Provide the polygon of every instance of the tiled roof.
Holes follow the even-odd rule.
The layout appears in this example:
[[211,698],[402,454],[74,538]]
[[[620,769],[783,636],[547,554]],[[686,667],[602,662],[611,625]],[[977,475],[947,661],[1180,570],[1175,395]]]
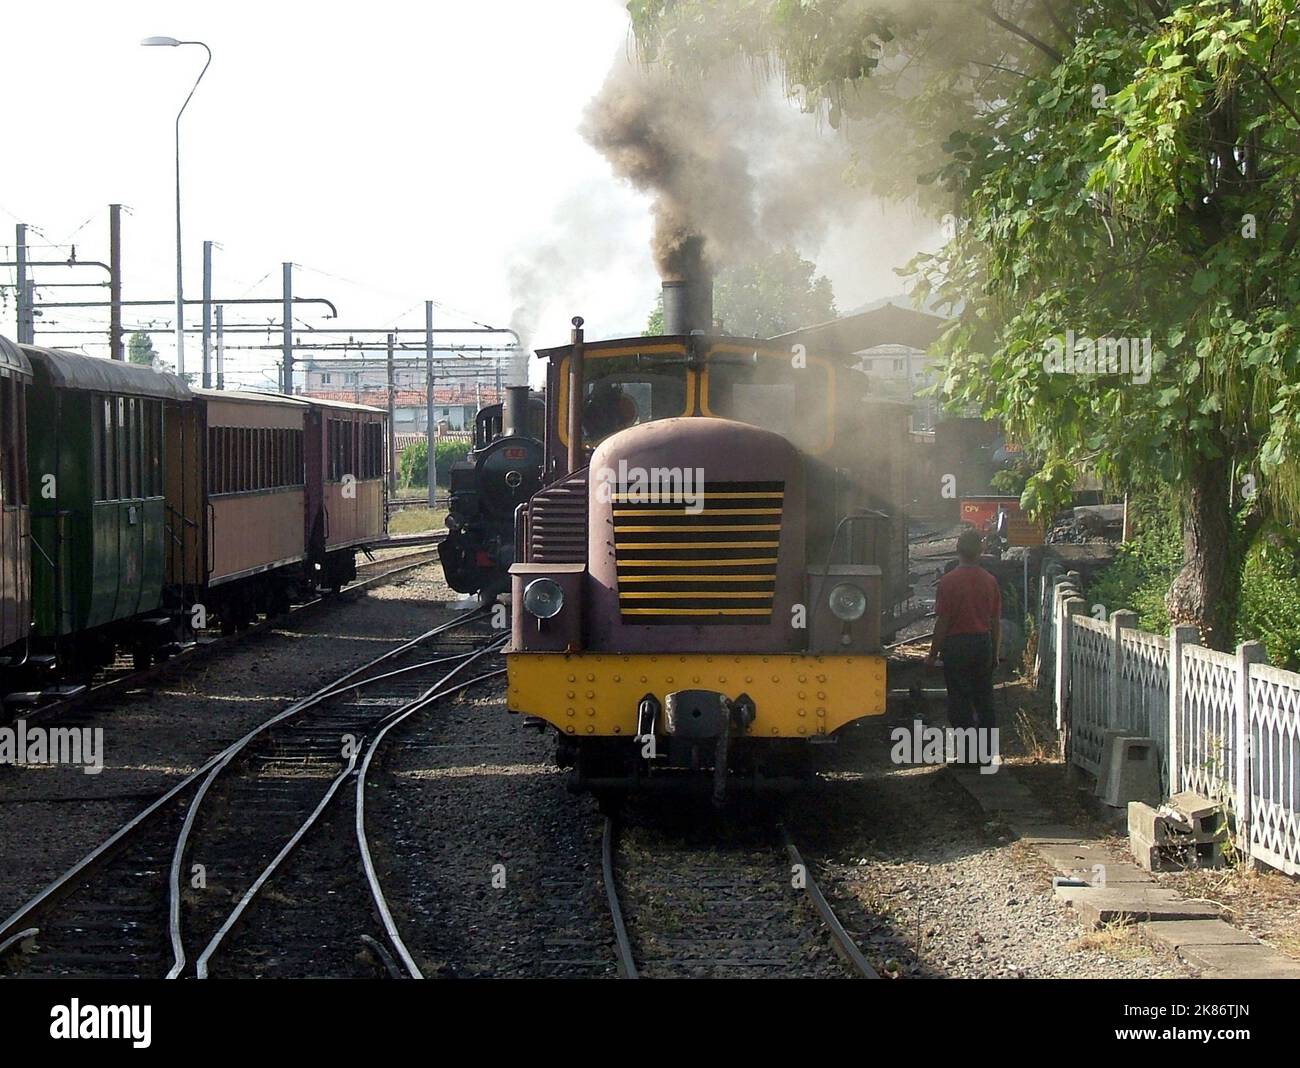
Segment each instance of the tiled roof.
[[[441,407],[455,405],[485,405],[496,403],[499,399],[494,388],[488,387],[476,391],[460,386],[436,386],[434,393],[435,405]],[[375,388],[303,391],[302,396],[320,399],[360,403],[382,407],[387,406],[387,392],[384,387]],[[422,407],[426,404],[426,394],[424,390],[397,389],[394,395],[394,405],[401,408]]]

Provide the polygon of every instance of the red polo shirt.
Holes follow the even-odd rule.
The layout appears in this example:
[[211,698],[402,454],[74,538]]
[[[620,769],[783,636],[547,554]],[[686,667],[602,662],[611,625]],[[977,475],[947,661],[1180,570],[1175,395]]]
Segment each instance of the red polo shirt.
[[990,634],[993,622],[1001,615],[1001,594],[997,582],[989,572],[977,564],[961,564],[940,579],[936,599],[936,617],[949,620],[948,636],[968,634]]

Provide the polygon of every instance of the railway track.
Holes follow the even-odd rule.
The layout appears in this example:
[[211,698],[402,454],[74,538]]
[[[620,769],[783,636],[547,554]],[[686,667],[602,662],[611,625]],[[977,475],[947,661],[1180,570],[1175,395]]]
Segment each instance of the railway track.
[[602,875],[613,925],[620,974],[625,978],[656,977],[878,977],[828,903],[811,870],[783,826],[750,826],[693,842],[695,828],[665,834],[649,828],[627,829],[608,817],[602,841]]
[[[391,729],[407,717],[501,672],[491,662],[505,639],[486,630],[481,613],[455,619],[395,648],[270,716],[153,803],[0,924],[0,961],[22,976],[177,977],[220,975],[419,975],[419,968],[404,944],[372,859],[365,831],[366,776]],[[300,894],[276,890],[295,853],[309,844],[333,860],[333,873],[301,895],[302,873],[285,880]],[[339,813],[349,798],[352,812]]]
[[437,560],[437,541],[417,546],[410,552],[358,564],[358,578],[335,594],[324,594],[291,606],[285,614],[271,618],[262,618],[244,630],[227,635],[208,632],[176,654],[148,667],[138,668],[133,665],[130,657],[122,654],[87,684],[55,687],[49,691],[49,699],[40,703],[5,709],[9,718],[23,718],[29,723],[56,718],[78,707],[147,684],[179,665],[218,647],[225,648],[249,636],[283,625],[285,618],[297,616],[341,603],[337,597],[378,587],[413,570]]

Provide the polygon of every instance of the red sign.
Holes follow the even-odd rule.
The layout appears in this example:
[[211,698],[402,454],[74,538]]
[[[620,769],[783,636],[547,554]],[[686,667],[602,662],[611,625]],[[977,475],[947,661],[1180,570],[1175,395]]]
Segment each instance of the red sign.
[[986,535],[994,532],[997,528],[998,514],[1002,512],[1007,514],[1007,544],[1013,546],[1026,546],[1043,544],[1044,532],[1040,525],[1032,522],[1022,511],[1017,497],[989,496],[962,498],[960,502],[960,519]]

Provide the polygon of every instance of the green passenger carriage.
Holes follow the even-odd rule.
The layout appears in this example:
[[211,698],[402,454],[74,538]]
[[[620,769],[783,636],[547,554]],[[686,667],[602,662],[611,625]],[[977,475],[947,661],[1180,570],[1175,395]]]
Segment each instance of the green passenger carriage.
[[29,398],[29,477],[32,518],[32,592],[35,643],[85,665],[108,659],[117,641],[142,650],[155,643],[144,638],[150,625],[164,627],[168,619],[158,615],[163,603],[170,522],[165,497],[165,424],[177,406],[190,400],[190,392],[180,379],[142,367],[31,346],[23,347],[34,371]]

